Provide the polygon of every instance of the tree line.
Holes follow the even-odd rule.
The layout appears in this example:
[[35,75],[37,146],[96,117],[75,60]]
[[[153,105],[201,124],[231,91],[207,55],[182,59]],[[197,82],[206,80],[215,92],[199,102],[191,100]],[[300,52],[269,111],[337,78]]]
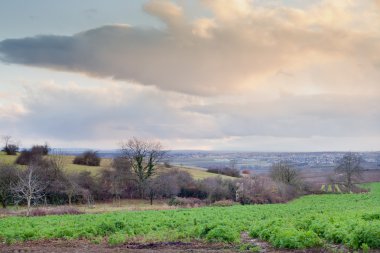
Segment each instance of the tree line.
[[[121,155],[113,159],[111,164],[95,175],[89,171],[66,171],[63,156],[55,155],[48,155],[50,150],[48,145],[37,145],[28,150],[23,150],[15,162],[24,154],[22,164],[26,165],[21,168],[15,165],[0,164],[0,202],[5,209],[9,204],[23,204],[27,206],[27,214],[29,214],[31,206],[38,203],[48,205],[48,204],[61,205],[77,203],[86,203],[93,206],[94,201],[112,201],[118,204],[121,199],[131,199],[135,198],[149,199],[152,204],[154,199],[172,199],[172,203],[180,203],[182,198],[211,203],[224,200],[238,201],[242,204],[263,203],[275,203],[284,202],[309,191],[309,186],[302,180],[300,172],[289,163],[283,161],[273,164],[268,176],[259,176],[255,175],[224,179],[220,176],[197,180],[192,177],[188,172],[174,168],[158,169],[169,165],[164,165],[165,152],[159,142],[144,141],[137,138],[133,138],[121,145]],[[351,153],[345,155],[336,168],[336,172],[343,177],[348,187],[352,187],[356,178],[361,175],[362,169],[360,165],[361,159],[358,155]],[[84,162],[94,159],[99,162],[94,152],[86,152],[74,158]],[[5,150],[8,145],[4,145]]]

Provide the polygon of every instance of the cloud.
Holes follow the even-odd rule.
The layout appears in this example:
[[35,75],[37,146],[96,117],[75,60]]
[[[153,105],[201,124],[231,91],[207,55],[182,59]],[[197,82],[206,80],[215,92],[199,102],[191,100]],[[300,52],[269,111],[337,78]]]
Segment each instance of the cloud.
[[305,8],[299,8],[281,5],[273,6],[260,5],[248,0],[218,1],[201,0],[202,4],[213,12],[212,17],[202,17],[195,20],[185,16],[182,7],[170,1],[152,0],[143,7],[146,12],[157,17],[166,24],[166,28],[158,29],[120,25],[109,25],[67,36],[46,35],[19,39],[8,39],[0,42],[0,58],[3,62],[35,66],[63,71],[77,72],[98,77],[110,77],[120,80],[130,81],[145,85],[153,85],[161,89],[191,94],[205,95],[226,94],[251,87],[285,69],[296,72],[312,65],[318,66],[330,62],[340,61],[355,64],[362,62],[378,67],[380,63],[380,32],[379,16],[370,9],[373,2],[368,0],[359,2],[343,1],[337,3],[329,1],[321,1]]
[[[155,88],[135,85],[124,85],[113,82],[103,85],[82,86],[74,83],[68,84],[58,84],[54,82],[47,82],[30,86],[26,86],[17,103],[10,104],[7,111],[13,113],[13,118],[0,114],[0,125],[4,129],[18,129],[18,136],[32,136],[69,141],[90,141],[99,142],[104,140],[116,142],[133,136],[164,139],[173,142],[185,139],[194,141],[199,140],[220,141],[232,138],[249,138],[253,137],[282,138],[344,137],[375,136],[379,134],[380,124],[379,95],[365,96],[323,94],[319,95],[301,95],[283,94],[275,98],[259,100],[260,94],[245,96],[230,96],[222,98],[207,99],[171,92],[163,92]],[[16,113],[15,108],[21,108],[21,113]]]
[[148,13],[161,19],[162,21],[168,25],[170,29],[177,28],[182,26],[185,25],[185,19],[183,11],[179,6],[169,1],[155,0],[151,0],[151,1],[146,4],[145,4],[143,9]]
[[[135,136],[147,138],[178,139],[218,138],[222,136],[214,122],[210,121],[208,116],[182,110],[184,106],[192,103],[193,98],[175,93],[170,93],[163,96],[162,92],[154,88],[140,88],[132,85],[128,86],[112,83],[105,87],[95,86],[84,87],[74,83],[63,85],[52,82],[46,82],[32,87],[26,86],[24,91],[20,96],[20,101],[16,106],[24,109],[25,113],[14,115],[15,119],[11,120],[1,114],[2,110],[0,106],[0,124],[3,130],[10,129],[18,129],[17,136],[36,136],[42,138],[55,139],[69,141],[87,141],[91,140],[98,141],[107,140],[115,142]],[[12,113],[17,112],[10,107]]]
[[289,95],[283,95],[280,97],[272,100],[262,101],[229,102],[206,105],[197,105],[187,108],[188,110],[203,114],[212,116],[225,136],[245,137],[260,136],[287,138],[311,138],[317,136],[330,137],[355,137],[374,136],[379,134],[380,124],[380,110],[378,103],[379,96],[367,97],[368,96],[336,95],[303,95],[299,96]]
[[297,86],[306,82],[287,75],[281,75],[277,78],[289,78],[293,89],[298,91],[293,93],[281,91],[282,86],[271,85],[269,91],[267,86],[253,92],[236,95],[201,97],[174,92],[162,91],[156,88],[111,81],[103,81],[82,85],[74,82],[62,83],[51,81],[23,83],[23,92],[2,93],[0,108],[0,133],[9,134],[21,140],[25,146],[46,141],[56,147],[118,148],[116,144],[133,136],[151,139],[159,139],[169,148],[260,150],[300,150],[369,149],[378,147],[380,123],[380,110],[379,105],[380,93],[373,90],[368,94],[366,89],[362,92],[337,94],[329,93],[300,92]]

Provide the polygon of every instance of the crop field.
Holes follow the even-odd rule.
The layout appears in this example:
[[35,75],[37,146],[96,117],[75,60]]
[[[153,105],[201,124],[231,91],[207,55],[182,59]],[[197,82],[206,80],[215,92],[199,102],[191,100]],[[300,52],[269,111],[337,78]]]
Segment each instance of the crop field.
[[105,240],[111,245],[121,244],[127,242],[156,242],[179,241],[187,242],[197,240],[208,242],[222,242],[238,244],[241,242],[241,232],[248,232],[250,236],[266,241],[278,248],[284,248],[297,249],[323,247],[329,244],[342,244],[351,249],[380,249],[380,182],[366,185],[371,188],[370,193],[362,194],[314,195],[306,196],[286,204],[260,205],[220,207],[208,207],[159,211],[117,212],[98,214],[34,217],[9,217],[0,219],[0,241],[11,243],[23,241],[47,239],[87,239],[95,243]]

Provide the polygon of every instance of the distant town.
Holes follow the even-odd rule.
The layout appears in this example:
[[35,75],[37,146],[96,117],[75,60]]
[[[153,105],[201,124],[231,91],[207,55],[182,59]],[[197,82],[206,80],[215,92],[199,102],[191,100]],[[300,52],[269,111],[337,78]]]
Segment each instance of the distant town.
[[[263,172],[267,172],[273,163],[281,161],[288,161],[294,166],[300,169],[312,169],[316,171],[320,171],[332,169],[343,156],[346,152],[256,152],[212,151],[169,151],[166,156],[166,160],[169,164],[190,167],[194,167],[206,169],[216,167],[220,167],[233,166],[241,170],[251,170],[258,173]],[[363,160],[362,166],[366,169],[380,169],[380,151],[376,152],[358,152],[361,156]],[[119,150],[100,150],[98,152],[100,157],[105,158],[115,157],[119,154]],[[65,154],[76,155],[83,151],[83,149],[73,150],[74,149],[59,150]]]

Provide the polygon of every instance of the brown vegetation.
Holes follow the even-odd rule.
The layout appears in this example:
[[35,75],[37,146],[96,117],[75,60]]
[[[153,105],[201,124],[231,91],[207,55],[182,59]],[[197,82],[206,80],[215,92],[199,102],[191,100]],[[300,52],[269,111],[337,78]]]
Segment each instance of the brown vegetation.
[[90,150],[84,152],[80,155],[76,156],[73,161],[74,164],[92,166],[99,166],[101,161],[101,160],[96,151],[92,151]]

